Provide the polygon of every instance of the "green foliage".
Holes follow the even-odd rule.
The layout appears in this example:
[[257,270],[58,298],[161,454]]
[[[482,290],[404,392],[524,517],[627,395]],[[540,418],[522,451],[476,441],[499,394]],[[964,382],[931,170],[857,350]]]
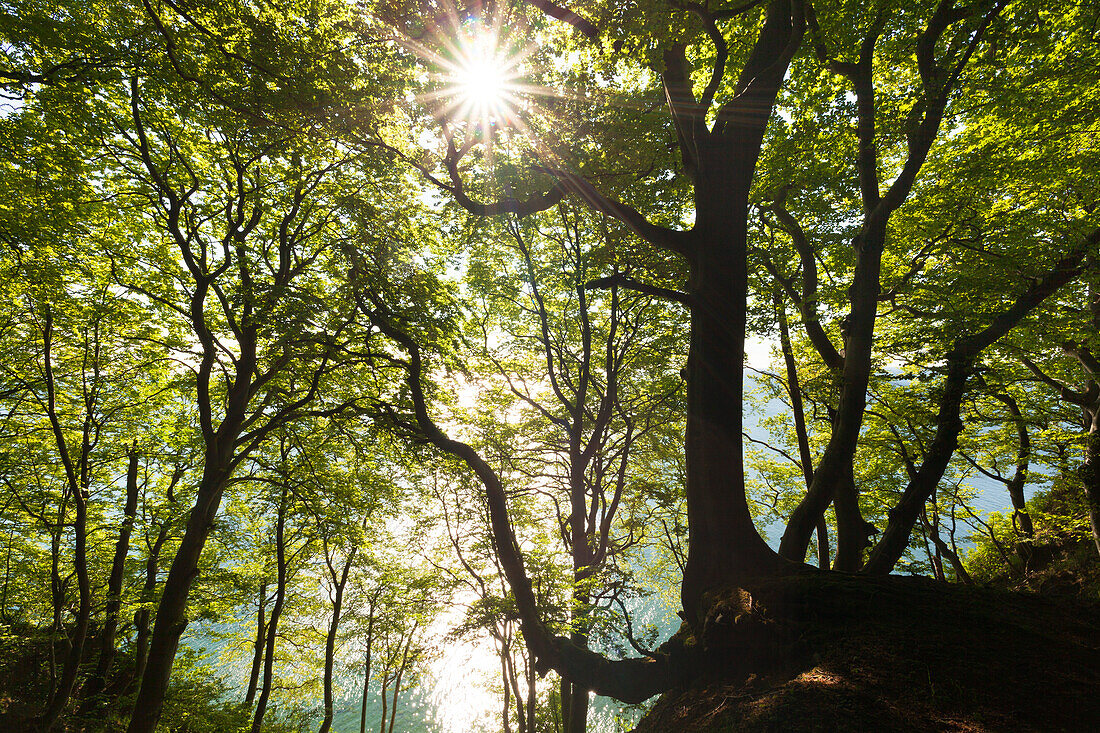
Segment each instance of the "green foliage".
[[976,581],[1017,589],[1058,594],[1072,594],[1085,599],[1100,599],[1100,579],[1085,506],[1079,486],[1073,476],[1062,474],[1054,481],[1050,489],[1036,493],[1027,503],[1027,509],[1036,528],[1035,537],[1029,538],[1020,534],[1018,521],[1011,514],[993,512],[986,523],[970,537],[976,546],[965,556],[966,567]]
[[[596,44],[527,3],[493,5],[493,19],[429,2],[187,3],[8,2],[0,20],[0,252],[0,548],[0,650],[11,699],[45,701],[78,616],[76,500],[86,501],[93,626],[79,673],[87,678],[96,662],[112,556],[123,529],[126,451],[138,451],[140,496],[124,573],[112,699],[98,709],[121,727],[135,691],[125,685],[196,503],[215,507],[187,601],[188,633],[214,640],[217,653],[177,660],[161,727],[192,732],[248,729],[253,711],[222,670],[250,666],[257,623],[282,587],[271,730],[305,728],[317,700],[340,567],[349,567],[334,666],[357,671],[372,640],[373,695],[422,682],[441,644],[481,640],[499,654],[510,695],[534,690],[536,725],[547,730],[562,708],[557,689],[536,681],[480,483],[464,467],[428,448],[407,378],[413,354],[380,331],[383,320],[401,329],[421,349],[426,410],[449,435],[467,442],[498,473],[539,613],[551,632],[627,656],[626,629],[646,648],[659,643],[657,628],[631,622],[639,605],[677,606],[686,550],[685,377],[692,320],[686,257],[643,241],[638,229],[577,194],[523,216],[466,216],[480,202],[538,196],[566,169],[664,227],[692,229],[698,188],[668,109],[666,54],[682,46],[689,90],[704,93],[719,53],[705,13],[728,46],[706,125],[753,80],[738,77],[764,22],[766,4],[720,3],[691,11],[676,4],[587,0],[569,6],[596,24]],[[1085,4],[1054,8],[1029,0],[1004,5],[968,58],[962,49],[979,34],[977,15],[954,22],[932,51],[947,61],[965,60],[920,174],[886,224],[866,402],[852,462],[862,516],[882,530],[936,437],[948,357],[1096,229],[1100,83],[1095,9]],[[749,336],[774,342],[784,307],[799,386],[794,397],[784,368],[759,368],[743,410],[759,417],[745,453],[752,518],[773,542],[807,489],[790,409],[805,402],[811,465],[823,458],[844,384],[816,337],[846,352],[851,284],[864,252],[857,97],[837,64],[857,62],[862,38],[883,21],[869,61],[876,102],[874,175],[882,192],[902,177],[935,81],[921,77],[917,44],[933,2],[814,2],[816,19],[781,86],[752,180],[749,216]],[[1082,273],[975,360],[961,408],[962,431],[899,568],[962,581],[943,559],[968,521],[981,527],[965,565],[975,580],[1041,587],[1065,567],[1086,577],[1093,567],[1080,484],[1068,479],[1089,446],[1077,404],[1058,396],[1095,376],[1062,349],[1069,340],[1100,353],[1094,302],[1100,276],[1092,250]],[[495,23],[509,50],[522,54],[522,98],[508,122],[448,119],[448,81],[429,59],[455,54],[447,34]],[[982,518],[969,485],[979,473],[1005,484],[1024,460],[1028,492],[1036,537],[1023,540],[1005,513]],[[461,605],[449,634],[434,635],[441,610]],[[817,269],[816,293],[802,291],[810,269]]]

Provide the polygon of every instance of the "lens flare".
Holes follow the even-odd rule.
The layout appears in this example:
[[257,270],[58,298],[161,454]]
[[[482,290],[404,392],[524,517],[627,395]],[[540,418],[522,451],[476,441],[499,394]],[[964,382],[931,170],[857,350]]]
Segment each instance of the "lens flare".
[[449,101],[448,118],[486,127],[512,123],[519,103],[517,81],[520,75],[519,58],[509,52],[496,30],[474,23],[467,26],[452,48],[450,56],[443,65],[443,79],[445,86],[440,92]]
[[514,75],[510,76],[507,59],[498,58],[492,45],[492,39],[483,37],[476,42],[469,44],[465,57],[458,60],[449,75],[457,96],[472,106],[491,109],[506,104],[510,95],[509,83],[514,79]]

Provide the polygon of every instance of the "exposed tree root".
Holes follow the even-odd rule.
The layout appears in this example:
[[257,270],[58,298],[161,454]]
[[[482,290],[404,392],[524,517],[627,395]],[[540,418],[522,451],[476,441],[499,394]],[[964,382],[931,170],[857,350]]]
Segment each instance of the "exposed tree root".
[[712,595],[703,630],[688,646],[697,646],[705,663],[695,680],[666,694],[637,728],[637,733],[676,731],[931,731],[1084,731],[1100,727],[1100,606],[1071,600],[939,584],[926,579],[894,576],[875,578],[829,573],[780,578]]

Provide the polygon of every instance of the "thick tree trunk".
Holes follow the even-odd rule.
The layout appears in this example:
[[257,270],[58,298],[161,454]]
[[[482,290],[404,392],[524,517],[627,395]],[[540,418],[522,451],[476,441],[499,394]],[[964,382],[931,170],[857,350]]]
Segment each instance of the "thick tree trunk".
[[[791,567],[777,556],[755,530],[745,494],[742,448],[742,387],[747,287],[746,260],[748,194],[765,130],[780,87],[805,30],[804,3],[790,0],[771,0],[758,37],[742,69],[730,100],[718,108],[712,129],[707,128],[715,93],[727,72],[728,47],[723,38],[718,40],[718,62],[700,101],[695,99],[682,44],[666,47],[664,83],[686,168],[695,181],[696,221],[691,232],[674,232],[652,224],[630,207],[610,201],[577,175],[558,171],[564,185],[582,196],[594,209],[619,218],[650,243],[682,254],[688,259],[691,315],[686,445],[689,546],[681,593],[686,620],[696,627],[701,621],[703,594],[709,589],[754,577],[780,574]],[[431,419],[421,382],[423,366],[418,345],[386,312],[385,305],[366,295],[359,304],[381,331],[408,351],[408,382],[420,437],[468,464],[486,488],[487,508],[501,570],[515,596],[522,631],[537,670],[552,668],[596,692],[628,702],[641,701],[671,684],[675,675],[668,657],[611,661],[549,633],[541,620],[537,603],[509,517],[507,496],[499,476],[470,445],[449,438]],[[714,27],[711,38],[722,34]]]
[[778,558],[756,531],[745,494],[742,434],[743,369],[746,317],[747,277],[745,253],[747,237],[747,195],[756,151],[741,150],[739,156],[720,155],[726,150],[707,150],[716,169],[713,173],[704,168],[697,189],[697,245],[690,269],[689,290],[692,299],[690,344],[687,371],[686,499],[690,545],[680,594],[688,623],[694,626],[700,622],[702,595],[709,589],[747,577],[778,572]]
[[136,515],[139,489],[138,478],[138,454],[136,444],[128,448],[128,461],[126,485],[127,489],[123,521],[120,527],[108,581],[107,596],[103,626],[100,636],[100,653],[95,672],[86,684],[84,692],[84,709],[87,713],[94,709],[97,696],[104,690],[116,652],[115,639],[118,623],[126,558],[128,554],[131,534]]
[[[709,589],[746,578],[784,572],[785,566],[755,530],[745,494],[742,435],[744,347],[746,333],[748,196],[765,129],[789,62],[800,43],[805,28],[801,3],[775,0],[768,5],[763,27],[737,82],[738,96],[719,110],[713,129],[706,129],[705,110],[686,102],[694,100],[686,73],[678,67],[679,57],[667,54],[665,84],[685,159],[690,161],[695,181],[696,221],[688,248],[691,331],[687,371],[686,500],[688,510],[689,544],[681,591],[685,619],[695,628],[701,621],[703,594]],[[701,104],[710,104],[706,91]]]
[[[564,733],[584,733],[587,729],[587,718],[590,701],[589,690],[581,684],[563,680],[562,687],[563,727]],[[588,634],[582,630],[575,630],[570,635],[571,642],[581,648],[588,648],[589,640]],[[575,594],[574,603],[584,604],[579,608],[586,608],[589,601],[587,594]],[[584,617],[573,621],[585,627],[588,622]]]

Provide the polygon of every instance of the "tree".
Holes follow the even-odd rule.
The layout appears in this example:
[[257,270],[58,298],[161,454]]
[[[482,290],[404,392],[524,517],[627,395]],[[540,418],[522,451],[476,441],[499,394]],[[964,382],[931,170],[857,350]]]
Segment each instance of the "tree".
[[[1065,409],[1036,409],[1034,395],[1051,388],[1094,412],[1095,400],[1056,353],[1064,347],[1096,382],[1093,266],[1100,241],[1094,183],[1100,90],[1092,8],[1049,9],[1031,0],[894,2],[590,3],[574,10],[544,1],[457,8],[422,2],[363,9],[327,2],[240,8],[189,1],[73,10],[71,42],[54,32],[66,11],[26,6],[27,28],[4,20],[0,87],[20,104],[0,120],[5,133],[0,223],[6,303],[0,338],[13,356],[3,364],[3,526],[8,532],[3,614],[48,617],[66,659],[50,659],[49,725],[59,722],[87,664],[93,629],[108,671],[120,619],[135,611],[135,661],[141,677],[131,731],[155,728],[188,618],[211,608],[256,613],[256,729],[275,686],[276,634],[296,599],[287,554],[308,546],[332,591],[323,676],[329,713],[346,591],[356,591],[357,523],[336,521],[316,500],[337,469],[323,457],[328,420],[354,416],[446,455],[473,475],[490,542],[472,547],[455,531],[458,551],[494,550],[466,575],[500,572],[508,585],[482,592],[510,694],[520,696],[520,676],[558,670],[570,729],[580,729],[588,690],[639,701],[709,667],[715,639],[744,651],[738,671],[754,671],[770,644],[788,656],[814,617],[790,596],[812,585],[815,599],[842,597],[872,615],[862,595],[876,588],[918,593],[889,575],[908,554],[941,580],[966,577],[945,518],[966,506],[959,487],[969,472],[1014,465],[1009,495],[1019,511],[1028,442],[1071,463]],[[627,550],[659,524],[677,561],[685,631],[661,648],[614,661],[590,649],[601,618],[626,622]],[[783,377],[766,377],[794,414],[795,429],[767,444],[789,463],[765,466],[785,529],[777,552],[759,532],[745,449],[745,340],[752,332],[780,334]],[[395,710],[425,619],[385,615],[381,596],[368,594],[367,667]],[[275,527],[278,569],[268,588],[226,558],[246,525]],[[486,399],[523,422],[462,416],[449,383],[457,373],[498,386]],[[151,472],[142,502],[122,469],[133,440]],[[569,575],[569,609],[558,614],[543,580],[558,561]],[[145,535],[144,571],[127,582],[125,557],[135,531]],[[552,517],[562,552],[537,542],[536,509]],[[243,502],[253,479],[277,488],[269,510]],[[1094,499],[1092,439],[1075,427],[1085,451],[1082,489]],[[179,437],[132,429],[178,412]],[[516,638],[527,646],[527,674],[507,670]],[[681,487],[688,533],[686,558],[676,555]],[[470,78],[497,62],[495,93]],[[684,422],[683,452],[658,443]],[[158,603],[157,574],[163,556],[174,557]],[[52,588],[24,608],[30,582]],[[803,563],[816,532],[819,568]],[[295,530],[324,539],[290,547]],[[148,363],[147,382],[123,378]],[[10,562],[25,548],[38,565]],[[191,508],[179,537],[176,513]]]
[[[498,161],[518,147],[507,119],[495,129],[483,119],[462,118],[459,105],[433,107],[444,148],[439,168],[418,162],[425,174],[474,215],[533,213],[572,193],[595,211],[612,217],[653,248],[678,254],[687,270],[691,344],[687,367],[686,492],[690,541],[681,591],[685,617],[696,632],[702,628],[707,592],[726,586],[751,586],[755,579],[798,573],[810,538],[830,502],[837,511],[837,569],[853,571],[862,567],[871,527],[863,516],[855,466],[876,357],[878,310],[882,298],[923,316],[906,298],[920,299],[949,281],[969,295],[974,273],[956,267],[908,288],[931,255],[900,235],[900,227],[944,210],[936,187],[949,179],[926,185],[919,176],[928,162],[942,168],[954,148],[955,132],[936,150],[945,126],[977,131],[981,114],[969,115],[957,93],[987,72],[979,64],[994,28],[999,38],[1032,9],[991,2],[962,7],[948,0],[929,8],[891,5],[860,9],[774,1],[760,12],[752,6],[726,10],[685,4],[697,24],[666,30],[658,11],[643,8],[642,44],[661,48],[661,57],[647,59],[661,74],[681,164],[673,169],[655,156],[650,163],[662,166],[657,186],[680,174],[693,192],[687,231],[657,224],[592,183],[606,162],[558,143],[544,154],[533,141],[521,153],[544,157],[537,171],[558,181],[547,189],[493,184],[489,174],[508,168]],[[805,497],[790,515],[778,555],[759,537],[747,506],[742,455],[742,367],[748,308],[749,214],[756,168],[778,100],[793,116],[854,112],[856,136],[836,135],[832,160],[845,163],[836,170],[808,171],[828,178],[822,189],[851,203],[828,223],[851,246],[836,261],[846,270],[840,348],[817,324],[810,264],[819,255],[776,191],[788,191],[802,175],[783,154],[781,131],[763,160],[780,162],[758,183],[756,196],[771,197],[774,222],[800,253],[805,280],[802,292],[787,288],[802,314],[811,341],[837,377],[830,436]],[[895,495],[888,525],[867,558],[866,573],[888,574],[905,551],[913,528],[951,460],[962,429],[961,404],[982,354],[1079,273],[1098,242],[1087,206],[1077,208],[1064,227],[1046,218],[1030,229],[1003,227],[997,209],[968,231],[1028,253],[1035,268],[1024,277],[990,266],[1011,296],[1008,302],[990,298],[957,319],[938,318],[917,329],[889,331],[912,344],[915,333],[935,334],[931,354],[918,354],[921,364],[944,376],[935,389],[932,436],[904,491]],[[661,664],[598,661],[540,629],[537,607],[508,516],[507,497],[501,477],[470,444],[450,438],[431,417],[425,392],[426,354],[394,308],[360,301],[365,313],[407,353],[412,420],[402,424],[439,448],[465,461],[486,487],[496,545],[524,622],[524,637],[539,660],[583,685],[629,700],[642,698],[671,682]],[[978,184],[963,192],[981,215],[998,189]],[[938,254],[950,262],[963,251],[964,237],[951,235]],[[750,42],[734,51],[721,27],[728,19]],[[458,35],[457,22],[437,19],[438,33]],[[814,88],[822,72],[846,81]],[[538,122],[537,112],[514,124],[522,132]],[[479,182],[485,195],[506,194],[486,203],[473,194]],[[703,67],[698,85],[691,78],[692,62]],[[790,68],[790,96],[779,91]],[[798,55],[805,34],[812,54]],[[914,253],[918,263],[892,269]],[[726,78],[735,63],[741,64],[736,80]],[[906,206],[916,191],[923,201]],[[883,275],[896,280],[884,290]]]
[[[559,545],[568,557],[567,577],[572,588],[564,621],[573,643],[586,648],[617,613],[616,598],[627,591],[629,567],[656,538],[647,536],[646,523],[666,510],[656,497],[643,498],[637,486],[660,459],[650,446],[658,427],[676,421],[682,385],[675,357],[681,344],[672,339],[645,336],[646,328],[669,318],[670,306],[630,288],[638,284],[620,269],[615,253],[618,236],[601,227],[601,220],[560,203],[551,216],[508,220],[503,233],[489,232],[486,244],[473,250],[470,271],[471,289],[484,299],[471,329],[484,335],[487,371],[475,378],[481,393],[479,423],[494,426],[485,449],[498,453],[512,475],[514,512],[521,492],[529,493],[533,513],[552,512],[557,519]],[[586,726],[589,692],[563,679],[560,694],[565,731],[583,731]],[[487,403],[489,380],[499,381],[504,394]],[[521,414],[515,426],[498,423],[516,411]],[[503,237],[512,252],[495,253]],[[508,435],[522,436],[522,442],[508,441]]]

